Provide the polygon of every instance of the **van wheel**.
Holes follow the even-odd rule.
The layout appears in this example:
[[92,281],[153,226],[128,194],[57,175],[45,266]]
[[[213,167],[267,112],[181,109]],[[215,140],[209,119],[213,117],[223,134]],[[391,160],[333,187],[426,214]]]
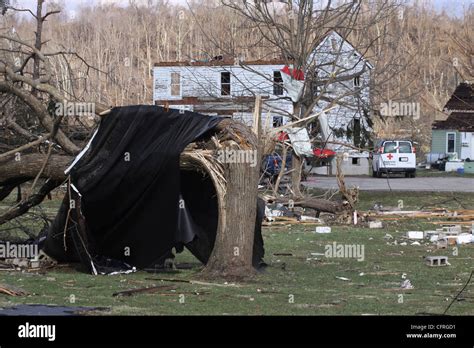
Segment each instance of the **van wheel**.
[[405,172],[405,178],[407,178],[411,177],[411,173]]

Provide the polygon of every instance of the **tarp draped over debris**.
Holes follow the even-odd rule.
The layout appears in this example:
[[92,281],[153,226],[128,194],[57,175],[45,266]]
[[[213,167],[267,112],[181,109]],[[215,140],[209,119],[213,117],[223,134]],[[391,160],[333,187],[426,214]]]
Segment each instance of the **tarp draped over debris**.
[[[188,144],[209,135],[222,119],[189,112],[181,113],[177,110],[167,110],[154,106],[127,106],[113,109],[101,122],[98,131],[87,150],[70,171],[71,187],[50,230],[44,246],[45,252],[60,261],[71,261],[80,259],[93,274],[99,263],[104,264],[103,258],[117,260],[141,268],[151,267],[164,261],[170,254],[173,247],[181,251],[184,244],[203,262],[207,262],[214,243],[218,218],[217,202],[211,181],[200,173],[185,172],[180,170],[180,154]],[[263,241],[261,237],[261,213],[257,218],[254,254],[254,265],[263,257]]]

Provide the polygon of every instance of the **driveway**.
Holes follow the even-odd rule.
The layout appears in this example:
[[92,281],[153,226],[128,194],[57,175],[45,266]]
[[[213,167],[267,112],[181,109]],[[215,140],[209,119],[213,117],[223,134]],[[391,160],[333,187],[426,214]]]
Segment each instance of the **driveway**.
[[[386,178],[384,175],[382,178],[362,177],[351,177],[345,176],[346,187],[359,186],[360,190],[387,191],[391,190],[402,191],[431,191],[454,192],[474,192],[474,178],[450,177],[418,177],[414,178],[396,177]],[[338,188],[337,182],[335,177],[314,176],[316,177],[309,177],[307,181],[303,182],[303,185],[312,188],[328,189],[333,188]]]

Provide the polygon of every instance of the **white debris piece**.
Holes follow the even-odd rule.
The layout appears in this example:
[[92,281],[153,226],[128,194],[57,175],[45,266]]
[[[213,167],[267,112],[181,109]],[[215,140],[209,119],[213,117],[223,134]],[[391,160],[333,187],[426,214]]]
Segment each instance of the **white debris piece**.
[[369,228],[374,229],[383,228],[383,226],[382,221],[378,220],[374,221],[370,221],[369,224]]
[[407,233],[407,237],[410,239],[423,239],[424,237],[424,232],[422,231],[408,231]]
[[472,243],[474,242],[473,237],[473,235],[469,233],[461,233],[461,234],[457,236],[456,243],[459,244],[467,244]]
[[400,287],[403,289],[413,289],[414,287],[409,279],[405,279],[401,284]]
[[302,215],[300,218],[300,221],[305,222],[316,222],[320,223],[322,222],[321,219],[315,217]]
[[350,281],[350,279],[348,278],[336,276],[337,279],[345,281]]
[[327,233],[331,233],[331,227],[327,226],[317,226],[315,230],[315,233],[323,233],[321,234]]

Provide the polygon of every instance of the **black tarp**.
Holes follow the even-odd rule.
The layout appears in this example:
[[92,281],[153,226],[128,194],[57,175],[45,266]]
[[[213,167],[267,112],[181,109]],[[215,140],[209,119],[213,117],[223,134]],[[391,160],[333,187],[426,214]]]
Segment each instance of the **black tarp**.
[[[181,153],[189,143],[209,136],[221,119],[187,111],[183,113],[173,109],[165,110],[159,106],[141,106],[115,107],[102,121],[88,149],[70,170],[70,187],[57,216],[51,227],[43,247],[46,253],[60,261],[72,261],[81,260],[91,272],[103,260],[117,260],[141,268],[151,267],[162,262],[169,256],[173,247],[180,251],[184,245],[203,263],[207,262],[215,240],[218,218],[216,193],[210,179],[200,173],[180,170],[179,158]],[[255,267],[261,264],[264,252],[261,234],[262,206],[257,215],[253,263]],[[180,196],[184,203],[180,208]]]

